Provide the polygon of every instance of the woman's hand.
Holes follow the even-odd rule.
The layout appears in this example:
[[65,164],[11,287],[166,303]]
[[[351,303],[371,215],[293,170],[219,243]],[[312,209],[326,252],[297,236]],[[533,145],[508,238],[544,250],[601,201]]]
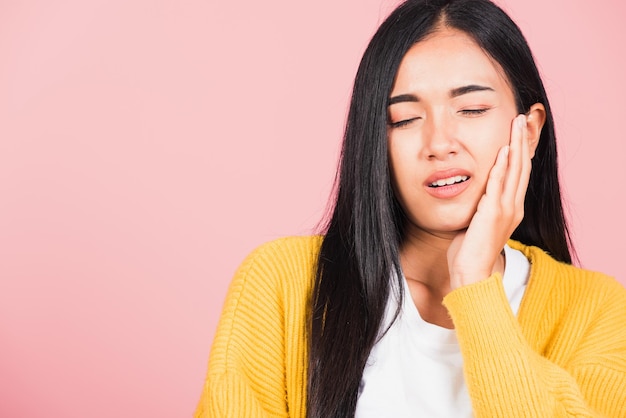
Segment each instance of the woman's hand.
[[468,228],[453,239],[447,254],[450,277],[450,284],[452,289],[471,284],[487,278],[493,273],[498,257],[507,241],[524,216],[524,201],[531,170],[531,160],[526,125],[526,115],[518,115],[513,121],[512,125],[510,143],[499,150],[495,163],[490,172],[485,192],[478,204],[477,209]]

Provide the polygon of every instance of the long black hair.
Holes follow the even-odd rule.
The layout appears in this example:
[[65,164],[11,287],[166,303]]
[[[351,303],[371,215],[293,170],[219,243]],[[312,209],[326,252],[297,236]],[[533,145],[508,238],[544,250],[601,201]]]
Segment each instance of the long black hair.
[[401,281],[399,250],[405,232],[406,218],[393,192],[387,150],[387,104],[401,60],[410,47],[443,26],[460,30],[471,36],[483,50],[501,66],[513,89],[518,113],[526,113],[534,103],[542,103],[546,110],[546,119],[532,163],[532,170],[525,202],[525,217],[512,235],[513,239],[542,248],[558,260],[571,264],[571,242],[563,210],[557,168],[557,154],[553,119],[546,93],[531,52],[519,28],[500,8],[487,0],[408,0],[400,5],[380,26],[365,51],[356,76],[346,125],[332,213],[324,232],[310,305],[308,336],[307,417],[312,418],[349,417],[354,415],[359,385],[367,358],[378,337],[390,290],[390,280],[394,277]]

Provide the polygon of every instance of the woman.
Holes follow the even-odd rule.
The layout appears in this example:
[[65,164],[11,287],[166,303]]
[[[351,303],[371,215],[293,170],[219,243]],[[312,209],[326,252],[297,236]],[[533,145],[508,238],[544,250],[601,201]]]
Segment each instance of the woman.
[[243,263],[233,280],[211,353],[207,380],[196,415],[200,417],[349,417],[458,416],[496,417],[626,416],[626,290],[610,277],[571,266],[570,242],[560,196],[554,128],[549,104],[531,53],[520,31],[502,10],[486,0],[409,0],[398,7],[383,23],[368,46],[357,73],[344,140],[333,213],[322,237],[285,238],[262,246]]

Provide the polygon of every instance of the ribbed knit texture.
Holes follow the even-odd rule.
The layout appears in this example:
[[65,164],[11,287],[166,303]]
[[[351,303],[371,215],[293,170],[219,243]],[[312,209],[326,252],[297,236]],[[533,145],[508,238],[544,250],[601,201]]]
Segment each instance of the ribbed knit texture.
[[[452,317],[463,356],[465,376],[475,417],[626,417],[626,289],[610,277],[556,262],[541,250],[510,241],[509,245],[523,252],[531,263],[530,279],[517,319],[512,313],[502,286],[501,276],[497,274],[478,283],[455,290],[445,297],[444,304]],[[314,281],[316,259],[321,241],[321,237],[292,237],[270,242],[255,250],[239,268],[231,284],[210,355],[207,377],[195,418],[277,417],[305,417],[307,350],[305,329],[307,300]]]

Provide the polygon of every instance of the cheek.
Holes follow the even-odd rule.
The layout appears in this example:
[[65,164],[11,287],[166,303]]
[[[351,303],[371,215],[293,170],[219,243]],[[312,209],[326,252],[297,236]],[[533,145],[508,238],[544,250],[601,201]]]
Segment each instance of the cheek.
[[404,201],[404,198],[408,191],[416,181],[414,177],[416,172],[414,152],[410,147],[402,146],[402,141],[398,141],[394,142],[389,140],[389,164],[393,189],[396,196],[400,201]]
[[398,157],[394,151],[390,147],[389,154],[389,165],[391,177],[392,186],[396,195],[398,195],[401,187],[402,179],[406,176],[402,175],[403,167],[402,161]]
[[466,146],[474,156],[480,165],[487,164],[489,169],[493,164],[500,148],[510,143],[512,116],[511,119],[501,117],[483,121],[473,126],[468,126],[466,132],[462,137],[467,139]]

